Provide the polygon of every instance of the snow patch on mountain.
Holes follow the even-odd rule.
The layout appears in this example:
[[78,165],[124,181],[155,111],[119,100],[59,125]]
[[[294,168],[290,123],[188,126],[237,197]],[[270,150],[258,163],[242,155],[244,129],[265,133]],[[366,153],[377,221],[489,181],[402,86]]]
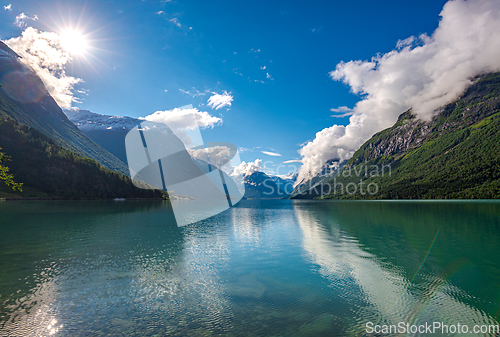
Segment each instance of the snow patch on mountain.
[[88,110],[83,110],[75,108],[71,108],[69,109],[63,109],[63,111],[70,121],[74,123],[83,132],[103,130],[129,131],[145,120],[131,117],[106,115],[95,113]]

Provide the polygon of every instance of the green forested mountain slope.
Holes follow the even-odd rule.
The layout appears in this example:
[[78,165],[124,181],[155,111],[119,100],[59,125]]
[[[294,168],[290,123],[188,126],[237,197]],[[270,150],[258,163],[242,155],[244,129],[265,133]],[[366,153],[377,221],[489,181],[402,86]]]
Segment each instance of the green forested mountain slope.
[[[376,134],[361,147],[348,162],[341,172],[326,185],[298,196],[297,198],[372,199],[401,199],[464,198],[500,198],[500,73],[482,76],[456,101],[449,104],[432,120],[427,122],[416,119],[410,110],[401,115],[397,123],[392,127]],[[368,183],[371,188],[367,191]]]
[[111,169],[125,174],[129,174],[127,166],[112,154],[97,144],[85,135],[68,119],[54,100],[46,90],[41,80],[32,69],[20,62],[20,57],[2,42],[0,40],[0,83],[4,86],[0,87],[0,117],[11,117],[23,124],[34,128],[55,141],[58,145],[75,152],[82,156],[91,158]]
[[64,199],[91,199],[114,198],[164,198],[167,194],[159,190],[140,189],[134,186],[129,177],[108,169],[91,159],[82,157],[70,151],[59,146],[51,139],[34,129],[21,124],[11,118],[0,120],[0,147],[5,154],[11,157],[11,161],[5,163],[10,169],[10,173],[14,175],[14,181],[23,183],[22,192],[14,191],[9,187],[0,182],[0,198],[30,197]]

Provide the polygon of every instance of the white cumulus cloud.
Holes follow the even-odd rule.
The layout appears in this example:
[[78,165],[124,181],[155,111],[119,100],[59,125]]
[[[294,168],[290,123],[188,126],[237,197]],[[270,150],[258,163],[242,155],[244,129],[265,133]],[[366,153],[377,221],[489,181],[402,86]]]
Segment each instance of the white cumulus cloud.
[[207,102],[210,107],[217,110],[226,106],[231,106],[233,100],[233,96],[228,93],[226,92],[228,91],[224,91],[223,94],[220,94],[213,92],[213,95],[209,98]]
[[171,110],[159,111],[145,117],[141,117],[140,119],[152,122],[165,124],[184,144],[188,148],[201,145],[203,142],[199,128],[211,128],[222,123],[222,119],[211,115],[207,112],[198,110],[190,105],[185,107],[177,108]]
[[66,108],[71,107],[72,102],[79,102],[73,95],[74,85],[82,81],[81,79],[66,75],[65,70],[65,66],[72,61],[70,54],[63,49],[60,35],[52,32],[41,32],[31,27],[27,27],[23,32],[21,36],[10,39],[4,42],[13,50],[22,57],[21,61],[30,66],[42,80],[49,93],[61,107]]
[[231,174],[231,175],[236,176],[245,176],[250,175],[256,172],[262,171],[262,161],[261,159],[257,159],[253,162],[248,162],[242,161],[240,165],[236,166]]
[[[15,25],[20,28],[23,28],[27,26],[26,20],[36,21],[37,20],[38,20],[37,14],[32,17],[27,16],[25,13],[22,13],[17,16],[16,16],[14,24]],[[11,10],[11,9],[10,5],[4,7],[5,10]]]
[[229,162],[232,157],[231,154],[231,150],[228,146],[217,145],[213,146],[206,147],[202,149],[187,149],[188,153],[193,157],[204,161],[216,166],[216,167],[221,168],[225,164]]
[[318,173],[328,159],[347,160],[368,139],[375,133],[393,125],[400,114],[410,108],[421,119],[428,120],[434,116],[439,108],[458,97],[471,84],[474,77],[483,73],[500,70],[500,2],[495,0],[454,0],[446,3],[441,13],[441,20],[438,27],[431,36],[422,35],[398,41],[396,49],[382,55],[375,56],[369,61],[352,61],[339,63],[330,75],[333,80],[341,81],[349,85],[353,93],[362,95],[363,99],[356,104],[347,126],[335,125],[318,132],[315,139],[309,142],[299,150],[303,164],[299,174],[298,182]]
[[4,6],[4,10],[11,11],[12,11],[12,4],[7,4],[9,5]]
[[157,111],[143,118],[148,121],[163,123],[174,129],[186,130],[195,129],[199,127],[204,128],[211,128],[218,124],[222,123],[222,119],[211,115],[208,112],[200,111],[196,108],[185,109],[175,108],[176,109],[161,111]]

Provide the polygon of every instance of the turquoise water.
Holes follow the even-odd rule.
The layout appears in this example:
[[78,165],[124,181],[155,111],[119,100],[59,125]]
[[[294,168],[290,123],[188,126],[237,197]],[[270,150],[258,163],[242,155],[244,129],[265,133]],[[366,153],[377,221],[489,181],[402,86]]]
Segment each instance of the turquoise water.
[[169,202],[98,202],[67,201],[51,202],[0,202],[0,336],[7,336],[161,336],[165,335],[200,336],[218,335],[237,336],[364,336],[367,322],[383,324],[420,324],[436,322],[467,325],[498,324],[500,313],[500,203],[492,201],[362,202],[272,200],[268,201],[242,201],[238,206],[216,216],[189,226],[177,228]]

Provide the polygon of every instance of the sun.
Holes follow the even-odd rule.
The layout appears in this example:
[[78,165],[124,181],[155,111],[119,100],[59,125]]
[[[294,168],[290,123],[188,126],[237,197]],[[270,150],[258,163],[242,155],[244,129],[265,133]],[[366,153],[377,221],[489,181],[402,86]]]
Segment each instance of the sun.
[[60,33],[61,44],[63,48],[71,54],[76,56],[85,54],[89,47],[88,41],[85,35],[81,32],[77,30],[69,29]]

